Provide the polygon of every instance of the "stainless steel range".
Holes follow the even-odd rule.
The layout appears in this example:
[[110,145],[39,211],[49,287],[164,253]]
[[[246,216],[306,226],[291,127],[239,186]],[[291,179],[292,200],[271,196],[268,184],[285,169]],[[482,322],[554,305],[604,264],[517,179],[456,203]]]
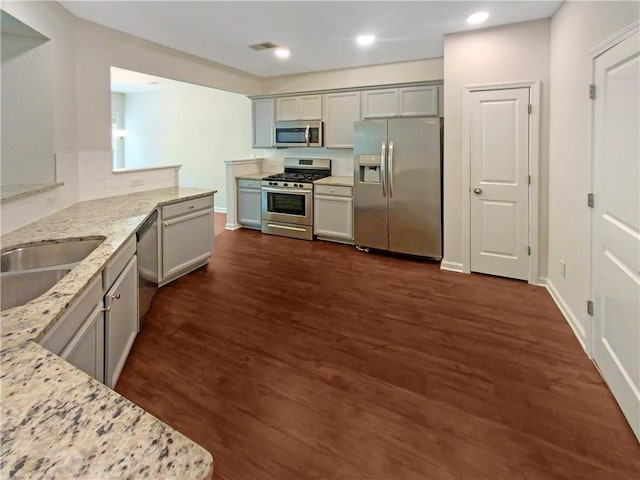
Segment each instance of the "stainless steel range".
[[307,240],[313,240],[313,181],[326,177],[331,175],[331,159],[284,158],[284,172],[267,177],[262,180],[262,233],[272,234]]

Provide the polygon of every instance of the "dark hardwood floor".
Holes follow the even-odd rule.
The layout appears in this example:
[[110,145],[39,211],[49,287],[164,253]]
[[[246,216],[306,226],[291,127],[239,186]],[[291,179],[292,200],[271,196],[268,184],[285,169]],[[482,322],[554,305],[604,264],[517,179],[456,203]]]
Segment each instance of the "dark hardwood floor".
[[244,229],[219,232],[209,265],[159,290],[118,383],[117,391],[213,452],[216,479],[530,479],[637,479],[640,472],[640,448],[616,403],[546,291],[519,281],[441,271],[438,264],[358,252],[354,247],[317,241],[311,242],[275,237]]

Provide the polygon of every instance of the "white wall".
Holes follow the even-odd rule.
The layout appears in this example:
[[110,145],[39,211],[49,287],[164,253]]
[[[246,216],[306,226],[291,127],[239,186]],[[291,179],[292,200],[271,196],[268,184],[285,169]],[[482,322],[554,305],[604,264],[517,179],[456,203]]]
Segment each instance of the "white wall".
[[133,168],[181,164],[179,184],[183,186],[217,189],[216,208],[226,209],[225,160],[232,158],[243,158],[251,156],[251,101],[244,95],[184,83],[180,85],[169,87],[160,91],[133,93],[125,94],[125,122],[127,133],[125,140],[125,168]]
[[452,265],[461,265],[463,260],[462,241],[462,146],[462,102],[464,86],[535,80],[541,81],[541,113],[539,162],[539,275],[545,277],[547,268],[548,153],[549,83],[549,37],[550,23],[549,19],[540,20],[472,31],[445,36],[444,49],[445,108],[444,145],[444,261]]
[[423,81],[442,80],[444,74],[442,57],[415,61],[336,70],[298,74],[283,76],[267,77],[263,79],[263,93],[269,94],[356,87]]
[[[78,162],[99,158],[106,164],[99,167],[102,169],[111,165],[110,155],[104,155],[111,150],[110,69],[112,65],[170,78],[247,94],[258,94],[262,92],[262,84],[259,78],[186,54],[78,19],[55,2],[21,2],[2,1],[2,8],[23,22],[50,38],[53,68],[49,79],[53,100],[53,151],[76,163],[73,178],[61,178],[66,184],[52,193],[2,204],[2,232],[6,233],[59,210],[85,198],[79,195],[78,181],[85,180]],[[141,187],[127,186],[121,174],[108,174],[95,184],[102,187],[91,190],[91,194],[104,197],[137,190]],[[157,185],[156,174],[140,172],[136,176],[149,179],[145,186]]]
[[[53,157],[53,104],[51,88],[51,78],[53,70],[52,58],[54,45],[47,41],[20,53],[16,56],[8,59],[2,58],[1,69],[2,86],[1,105],[2,112],[1,173],[2,185],[45,183],[55,182],[55,175]],[[4,33],[2,37],[3,44],[8,38]],[[27,38],[15,36],[16,39]]]
[[[551,21],[550,41],[551,87],[549,170],[549,261],[548,282],[550,289],[563,308],[583,344],[590,325],[590,318],[586,314],[586,302],[590,296],[590,211],[586,206],[586,195],[590,190],[590,175],[588,134],[589,130],[588,120],[590,104],[587,93],[591,75],[588,59],[588,52],[602,42],[639,18],[640,4],[636,2],[603,2],[565,2]],[[559,264],[562,259],[566,264],[566,278],[560,277]]]
[[[6,233],[69,206],[78,200],[77,176],[76,109],[75,56],[74,17],[55,2],[19,2],[3,1],[1,8],[50,39],[45,45],[48,50],[52,67],[45,77],[51,92],[52,110],[53,145],[50,157],[52,165],[55,152],[57,181],[65,182],[63,186],[35,196],[3,203],[1,207],[2,233]],[[3,123],[7,119],[3,114]]]

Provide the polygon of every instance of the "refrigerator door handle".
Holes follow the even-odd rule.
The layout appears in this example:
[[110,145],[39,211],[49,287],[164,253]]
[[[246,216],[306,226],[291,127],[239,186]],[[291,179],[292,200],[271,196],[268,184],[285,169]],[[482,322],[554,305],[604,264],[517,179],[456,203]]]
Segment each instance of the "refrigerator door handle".
[[386,143],[382,141],[381,153],[380,176],[382,188],[383,197],[386,197]]
[[393,159],[394,145],[393,141],[390,141],[388,149],[389,153],[388,154],[389,159],[388,160],[389,165],[388,168],[388,174],[389,184],[388,188],[389,192],[389,198],[393,198],[393,179],[394,181],[393,172]]

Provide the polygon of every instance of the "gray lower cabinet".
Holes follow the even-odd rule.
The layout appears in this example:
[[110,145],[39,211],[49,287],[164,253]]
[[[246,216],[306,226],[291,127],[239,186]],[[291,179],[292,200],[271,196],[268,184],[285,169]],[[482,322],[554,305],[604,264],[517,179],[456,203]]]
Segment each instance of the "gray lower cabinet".
[[102,277],[95,278],[75,302],[70,305],[65,313],[39,343],[53,353],[60,356],[73,365],[100,381],[104,381],[104,322],[102,288]]
[[138,331],[138,289],[137,256],[133,255],[113,284],[104,295],[105,316],[105,384],[111,388],[115,386]]
[[195,269],[207,264],[212,253],[214,238],[213,196],[207,196],[162,207],[161,248],[161,276],[159,284],[163,285]]
[[94,307],[94,309],[75,335],[60,354],[60,357],[99,381],[104,382],[104,315],[102,301]]
[[316,185],[314,199],[314,234],[320,238],[347,243],[352,243],[353,239],[353,204],[352,187],[346,186]]
[[238,179],[237,186],[238,223],[249,228],[261,229],[261,217],[262,213],[261,196],[261,180],[247,179]]

